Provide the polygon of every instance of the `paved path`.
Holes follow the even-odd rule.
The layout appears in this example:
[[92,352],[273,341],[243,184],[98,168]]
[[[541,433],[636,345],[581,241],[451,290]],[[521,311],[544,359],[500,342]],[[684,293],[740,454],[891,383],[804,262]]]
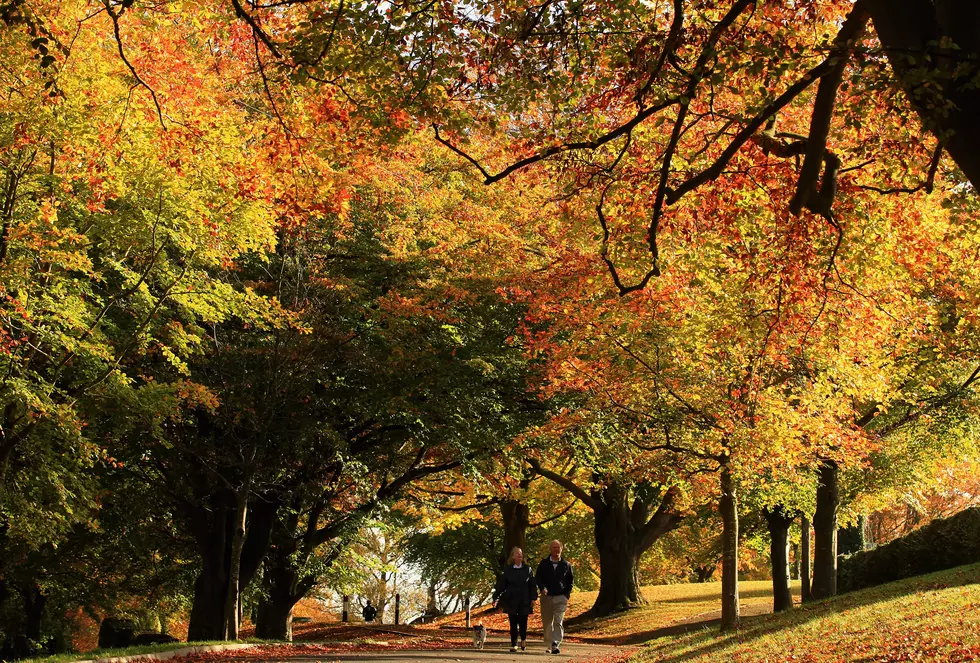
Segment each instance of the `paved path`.
[[344,662],[409,663],[453,663],[460,662],[479,663],[483,662],[494,663],[580,663],[605,657],[613,657],[618,654],[625,655],[625,651],[615,646],[572,643],[563,643],[559,656],[545,653],[543,643],[529,641],[527,651],[510,654],[508,639],[490,636],[483,651],[471,648],[427,650],[368,651],[337,653],[321,653],[314,656],[300,655],[276,660],[303,663],[315,661],[322,663]]

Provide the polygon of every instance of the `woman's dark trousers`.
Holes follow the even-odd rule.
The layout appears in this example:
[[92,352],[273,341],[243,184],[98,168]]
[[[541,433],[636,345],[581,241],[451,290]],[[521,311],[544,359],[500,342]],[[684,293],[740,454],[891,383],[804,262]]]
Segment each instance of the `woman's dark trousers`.
[[518,641],[518,631],[519,633],[521,642],[522,641],[526,640],[527,626],[528,620],[528,615],[521,615],[509,614],[510,636],[512,646],[516,646]]

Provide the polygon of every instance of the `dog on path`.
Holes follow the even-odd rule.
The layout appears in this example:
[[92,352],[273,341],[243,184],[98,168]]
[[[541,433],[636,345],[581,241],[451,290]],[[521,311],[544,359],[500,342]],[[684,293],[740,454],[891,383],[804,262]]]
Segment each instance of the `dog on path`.
[[473,639],[473,647],[476,649],[483,650],[487,636],[487,628],[481,623],[472,627],[473,633],[472,635]]

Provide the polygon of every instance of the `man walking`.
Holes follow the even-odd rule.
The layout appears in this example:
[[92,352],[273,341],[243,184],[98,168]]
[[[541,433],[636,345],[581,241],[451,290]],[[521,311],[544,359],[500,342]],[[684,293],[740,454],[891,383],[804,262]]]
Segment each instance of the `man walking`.
[[373,606],[370,599],[368,599],[366,604],[363,608],[362,613],[363,618],[365,622],[373,622],[377,614],[377,610],[375,606]]
[[550,555],[544,558],[538,566],[535,577],[540,593],[540,605],[546,651],[555,654],[560,653],[560,646],[563,639],[563,621],[573,584],[573,575],[571,565],[561,558],[563,547],[559,541],[553,540],[550,545]]

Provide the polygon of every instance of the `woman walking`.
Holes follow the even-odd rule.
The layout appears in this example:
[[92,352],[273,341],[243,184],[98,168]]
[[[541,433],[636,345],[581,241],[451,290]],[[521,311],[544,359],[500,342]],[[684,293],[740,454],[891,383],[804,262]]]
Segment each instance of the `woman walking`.
[[511,644],[511,652],[518,652],[518,635],[520,638],[520,651],[525,650],[528,617],[533,609],[533,602],[538,598],[536,581],[530,568],[523,563],[523,552],[518,546],[511,551],[507,566],[497,582],[493,597],[495,606],[499,606],[509,617]]

